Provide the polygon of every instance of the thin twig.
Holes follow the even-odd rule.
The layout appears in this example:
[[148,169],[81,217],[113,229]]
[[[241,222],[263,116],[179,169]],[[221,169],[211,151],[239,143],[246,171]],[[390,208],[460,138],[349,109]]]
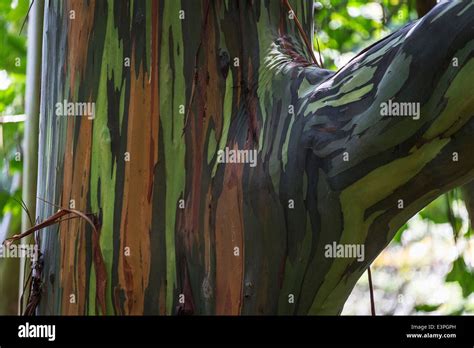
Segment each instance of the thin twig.
[[82,218],[92,227],[94,234],[98,234],[98,230],[92,220],[85,214],[79,211],[71,209],[64,209],[56,211],[57,212],[42,222],[28,229],[24,232],[13,236],[5,240],[4,243],[7,247],[8,246],[15,241],[23,238],[39,230],[44,228],[58,223],[63,220],[62,217],[71,214],[75,215]]
[[24,20],[21,27],[19,34],[20,35],[27,20],[30,12],[35,0],[32,0],[32,1],[30,5]]
[[[46,227],[59,223],[70,218],[72,214],[85,220],[92,227],[93,260],[96,276],[96,305],[101,308],[102,314],[106,314],[106,295],[107,277],[105,265],[100,247],[99,235],[100,223],[93,214],[94,221],[85,213],[72,209],[62,208],[42,222],[30,228],[23,232],[5,240],[3,244],[8,247],[12,243]],[[31,313],[37,305],[40,299],[35,297],[28,306],[25,313]],[[96,311],[100,311],[98,307]]]
[[[318,62],[308,38],[295,12],[291,6],[288,0],[284,0],[284,2],[288,9],[294,16],[295,22],[297,26],[299,32],[310,54],[313,61],[318,67],[322,68],[322,61]],[[319,48],[319,43],[318,46]]]
[[370,265],[368,268],[368,274],[369,288],[370,294],[371,308],[371,312],[372,316],[375,316],[376,314],[375,309],[375,305],[373,288],[371,272]]
[[20,198],[21,201],[17,200],[16,198],[12,197],[13,199],[14,200],[21,205],[22,208],[26,213],[30,223],[30,226],[33,226],[34,224],[32,218],[30,214],[30,212],[26,204],[23,200],[24,199]]
[[23,313],[23,308],[24,296],[27,289],[28,287],[29,289],[29,285],[32,278],[32,270],[30,270],[29,275],[24,285],[21,297],[20,298],[20,313]]
[[320,67],[323,68],[324,68],[324,64],[322,58],[321,52],[320,50],[319,41],[317,37],[315,38],[316,40],[317,48],[319,57]]
[[[65,210],[63,209],[66,209],[61,206],[48,201],[38,196],[36,198],[43,202],[48,204],[59,209]],[[93,216],[96,214],[89,212],[85,212],[84,214],[88,216]]]

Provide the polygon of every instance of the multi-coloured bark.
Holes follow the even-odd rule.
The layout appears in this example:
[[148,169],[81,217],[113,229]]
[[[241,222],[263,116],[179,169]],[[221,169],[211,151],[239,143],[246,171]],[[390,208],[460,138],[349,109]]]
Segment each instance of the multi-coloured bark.
[[[105,314],[134,314],[338,314],[356,281],[405,221],[439,195],[474,178],[474,159],[469,152],[474,144],[474,98],[469,87],[474,76],[474,7],[469,1],[440,4],[420,21],[409,25],[365,50],[336,74],[308,64],[297,28],[283,1],[170,1],[72,1],[46,3],[38,196],[55,204],[97,214],[100,221],[100,245],[107,272],[105,280],[95,274],[91,228],[82,219],[72,219],[41,232],[44,261],[44,291],[38,312],[42,314]],[[420,119],[380,116],[380,104],[387,101],[421,103]],[[54,105],[62,101],[95,103],[95,118],[57,116]],[[365,259],[324,257],[326,244],[365,244]],[[220,149],[257,150],[256,165],[218,162]],[[310,38],[312,33],[312,1],[292,1],[292,5]],[[39,219],[47,218],[57,208],[38,201]],[[106,281],[105,301],[98,294],[98,283]]]

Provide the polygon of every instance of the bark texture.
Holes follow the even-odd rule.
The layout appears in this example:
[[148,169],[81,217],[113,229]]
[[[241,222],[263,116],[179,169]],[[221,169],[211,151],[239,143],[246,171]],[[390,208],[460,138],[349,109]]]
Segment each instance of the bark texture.
[[[474,7],[469,1],[442,3],[422,18],[366,49],[336,74],[311,65],[287,8],[279,1],[51,1],[46,2],[38,196],[50,202],[82,211],[96,213],[100,223],[100,245],[107,272],[106,279],[96,279],[91,229],[83,219],[68,220],[41,233],[44,257],[43,294],[38,313],[48,314],[338,314],[358,278],[392,238],[400,226],[435,197],[474,178],[474,157],[469,154],[474,144],[474,99],[471,88],[474,75]],[[380,116],[380,104],[388,101],[421,103],[420,118]],[[57,116],[54,110],[56,102],[95,102],[95,118]],[[333,243],[365,245],[365,260],[325,257],[325,245]],[[218,162],[218,150],[257,150],[257,165]],[[310,38],[312,33],[312,1],[290,2]],[[38,201],[40,220],[52,215],[56,207]],[[106,281],[105,300],[96,292],[102,281]]]

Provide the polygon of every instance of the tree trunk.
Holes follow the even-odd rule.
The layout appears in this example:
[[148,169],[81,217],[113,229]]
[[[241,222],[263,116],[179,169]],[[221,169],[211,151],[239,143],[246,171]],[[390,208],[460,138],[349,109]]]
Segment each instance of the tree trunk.
[[[11,255],[5,247],[1,246],[0,255],[0,295],[0,313],[3,315],[17,315],[18,311],[19,293],[18,289],[20,266],[20,262],[18,257],[6,257],[7,255]],[[3,240],[17,234],[21,227],[19,219],[15,219],[11,211],[3,214],[0,226],[0,240]],[[10,193],[12,195],[21,186],[21,174],[17,173],[12,176],[11,182]]]
[[426,14],[436,5],[437,1],[435,0],[416,0],[416,8],[419,19],[420,18]]
[[[71,219],[41,231],[44,258],[43,291],[39,314],[338,314],[359,277],[408,219],[437,196],[473,178],[474,99],[469,87],[474,77],[472,7],[465,2],[442,3],[416,24],[411,24],[365,50],[336,74],[311,65],[291,14],[281,1],[49,1],[46,7],[45,26],[38,196],[57,205],[91,213],[100,233],[100,250],[95,246],[93,228],[82,218]],[[420,117],[381,117],[381,102],[420,102]],[[95,102],[94,118],[60,116],[56,104]],[[365,258],[329,258],[325,251],[333,243],[365,246]],[[312,1],[292,1],[292,6],[312,43]],[[234,163],[220,151],[257,150],[256,163]],[[38,201],[40,220],[54,214],[55,206]]]

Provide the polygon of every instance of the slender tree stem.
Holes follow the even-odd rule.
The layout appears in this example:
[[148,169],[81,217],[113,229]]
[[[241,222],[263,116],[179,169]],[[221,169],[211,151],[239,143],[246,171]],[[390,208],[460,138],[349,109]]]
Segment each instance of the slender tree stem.
[[374,296],[372,279],[370,265],[368,268],[368,275],[369,287],[371,306],[371,315],[374,316],[376,315],[375,309],[375,305]]
[[318,62],[314,54],[314,50],[313,50],[308,38],[304,31],[304,30],[295,12],[290,4],[288,0],[284,0],[285,4],[287,7],[289,11],[293,13],[295,22],[297,26],[299,32],[310,54],[313,61],[318,67],[322,68],[322,60]]
[[[22,198],[34,219],[36,215],[36,198],[38,163],[38,147],[41,80],[42,49],[43,33],[44,1],[32,1],[28,14],[29,21],[28,30],[27,74],[25,105],[26,103],[26,113],[24,139],[23,191],[22,192]],[[20,260],[19,291],[23,288],[25,261]],[[22,218],[22,231],[31,227],[29,216],[23,211]]]

